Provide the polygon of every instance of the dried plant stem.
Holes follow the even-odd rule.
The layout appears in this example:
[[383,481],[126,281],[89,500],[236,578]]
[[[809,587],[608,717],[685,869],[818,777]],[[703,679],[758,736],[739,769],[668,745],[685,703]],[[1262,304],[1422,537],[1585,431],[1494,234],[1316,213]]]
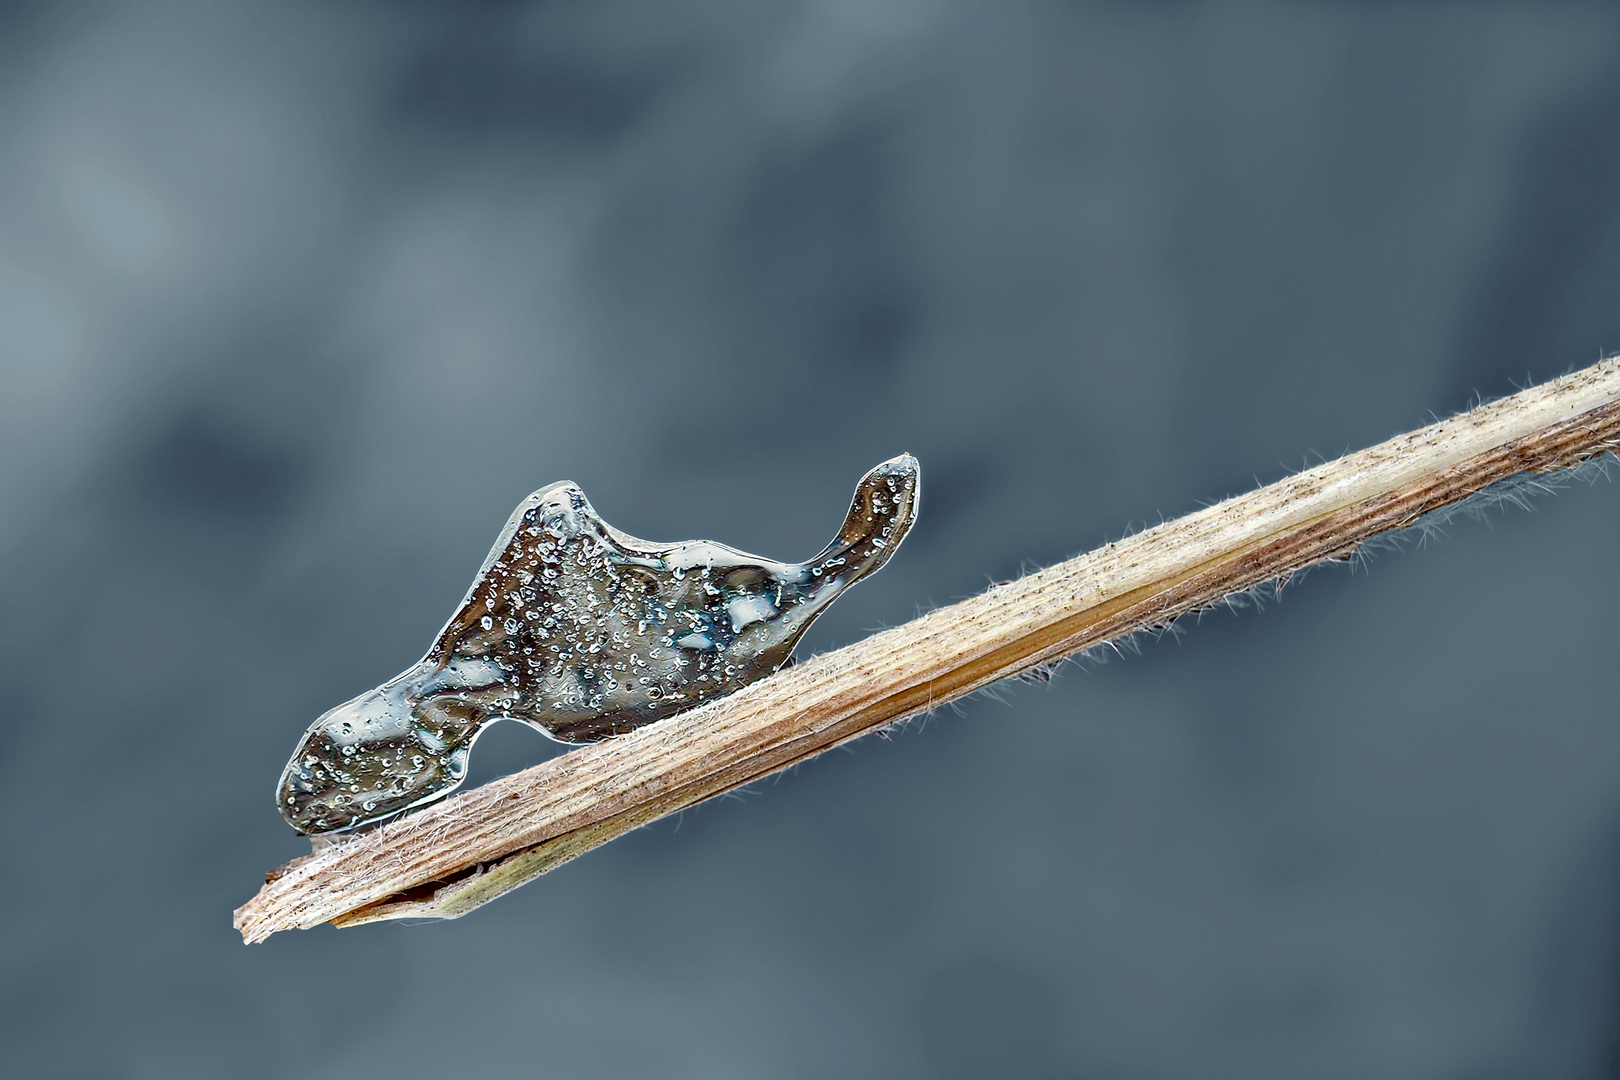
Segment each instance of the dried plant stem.
[[1620,364],[1618,358],[1554,380],[1132,536],[784,671],[717,702],[605,742],[595,743],[336,843],[270,874],[261,892],[235,913],[234,926],[252,943],[280,930],[404,917],[456,917],[590,849],[653,820],[805,760],[849,740],[966,695],[1001,678],[1170,620],[1326,559],[1345,557],[1371,535],[1398,528],[1519,472],[1565,468],[1620,447]]

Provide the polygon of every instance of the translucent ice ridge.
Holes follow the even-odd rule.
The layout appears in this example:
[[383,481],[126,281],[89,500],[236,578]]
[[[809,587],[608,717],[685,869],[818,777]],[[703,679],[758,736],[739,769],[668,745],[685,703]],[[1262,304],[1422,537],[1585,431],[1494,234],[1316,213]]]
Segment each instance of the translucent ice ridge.
[[443,797],[461,784],[474,740],[493,720],[517,719],[562,742],[583,743],[616,735],[721,697],[770,674],[786,661],[810,623],[846,588],[882,567],[908,531],[917,513],[920,468],[913,456],[901,454],[863,476],[843,526],[828,548],[804,564],[774,563],[707,540],[660,545],[629,536],[604,523],[573,483],[561,482],[535,492],[516,507],[463,602],[420,663],[379,687],[325,713],[309,728],[283,772],[276,796],[280,813],[300,833],[327,833],[363,825]]

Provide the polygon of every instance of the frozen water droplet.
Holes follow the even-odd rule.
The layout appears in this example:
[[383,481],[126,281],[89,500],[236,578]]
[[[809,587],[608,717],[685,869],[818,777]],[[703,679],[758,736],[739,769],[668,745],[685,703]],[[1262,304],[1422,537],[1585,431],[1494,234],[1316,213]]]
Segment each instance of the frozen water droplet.
[[[501,715],[523,720],[566,742],[593,741],[658,720],[762,678],[785,661],[812,620],[849,586],[881,567],[909,528],[916,511],[917,465],[904,456],[879,466],[864,476],[841,530],[825,551],[807,563],[777,564],[706,540],[651,546],[608,528],[573,485],[555,485],[526,499],[508,523],[466,600],[419,666],[317,719],[284,774],[278,804],[289,822],[305,833],[347,828],[391,815],[442,796],[462,782],[471,743],[485,726]],[[364,791],[364,803],[349,810],[349,793]]]

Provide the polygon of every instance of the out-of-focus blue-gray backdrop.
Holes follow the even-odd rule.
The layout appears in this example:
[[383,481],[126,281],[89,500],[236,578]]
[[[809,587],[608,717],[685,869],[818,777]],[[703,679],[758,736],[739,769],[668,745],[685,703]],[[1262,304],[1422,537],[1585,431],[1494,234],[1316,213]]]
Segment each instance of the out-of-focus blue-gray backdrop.
[[[1615,616],[1620,490],[1582,486],[1358,568],[1315,572],[1264,612],[1214,613],[1184,636],[1037,688],[1018,685],[621,840],[459,922],[284,934],[248,949],[229,925],[266,870],[305,849],[271,805],[282,761],[313,716],[414,662],[457,602],[509,509],[536,486],[570,477],[619,528],[802,559],[829,538],[863,469],[907,449],[925,466],[921,522],[889,568],[831,610],[806,643],[821,651],[1069,554],[1620,348],[1620,10],[1594,5],[964,3],[951,0],[329,4],[193,1],[0,8],[0,794],[0,1072],[17,1077],[1599,1077],[1620,1062],[1620,761]],[[544,739],[506,723],[478,745],[475,782],[552,753]]]

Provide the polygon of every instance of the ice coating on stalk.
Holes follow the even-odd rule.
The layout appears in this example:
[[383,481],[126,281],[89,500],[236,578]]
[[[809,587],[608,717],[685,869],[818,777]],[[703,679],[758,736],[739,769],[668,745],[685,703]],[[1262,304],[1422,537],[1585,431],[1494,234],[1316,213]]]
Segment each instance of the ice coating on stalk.
[[381,686],[327,712],[310,727],[282,774],[276,801],[284,818],[301,833],[323,833],[353,828],[440,798],[462,783],[472,742],[489,723],[506,718],[523,722],[562,742],[583,743],[619,734],[720,697],[770,674],[786,661],[809,624],[846,588],[884,565],[916,519],[920,470],[914,457],[901,454],[863,476],[843,526],[829,547],[806,563],[779,564],[706,540],[661,545],[628,536],[603,522],[574,483],[556,483],[524,499],[503,529],[463,603],[420,663]]

